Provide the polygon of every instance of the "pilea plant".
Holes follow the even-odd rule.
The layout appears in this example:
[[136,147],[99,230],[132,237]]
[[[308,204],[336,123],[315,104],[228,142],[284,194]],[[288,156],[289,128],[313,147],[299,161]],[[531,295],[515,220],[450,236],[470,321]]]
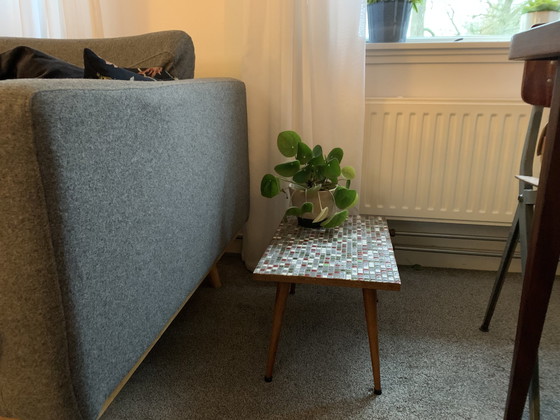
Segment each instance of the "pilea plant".
[[[335,148],[324,156],[321,145],[316,145],[312,150],[295,131],[283,131],[278,135],[277,144],[278,149],[282,155],[293,160],[275,165],[274,170],[278,176],[268,173],[261,179],[261,193],[264,197],[271,198],[283,191],[290,200],[297,191],[305,191],[305,197],[321,191],[329,191],[332,196],[336,210],[322,205],[320,198],[317,204],[321,207],[315,210],[312,202],[306,200],[301,206],[291,205],[286,211],[285,216],[301,216],[314,211],[318,215],[311,221],[325,228],[331,228],[341,225],[348,217],[348,209],[356,205],[358,198],[357,191],[350,189],[351,181],[355,176],[355,169],[351,166],[340,167],[344,153],[341,148]],[[290,189],[286,192],[281,183],[289,184]],[[343,185],[339,185],[339,181],[345,181]]]

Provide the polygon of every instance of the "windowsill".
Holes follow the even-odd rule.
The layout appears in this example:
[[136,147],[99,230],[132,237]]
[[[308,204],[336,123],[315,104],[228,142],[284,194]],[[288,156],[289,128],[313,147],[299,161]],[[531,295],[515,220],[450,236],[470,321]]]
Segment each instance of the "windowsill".
[[471,42],[461,41],[457,42],[451,41],[438,42],[416,42],[394,43],[366,43],[366,64],[402,64],[463,63],[515,63],[508,59],[510,41],[485,41]]

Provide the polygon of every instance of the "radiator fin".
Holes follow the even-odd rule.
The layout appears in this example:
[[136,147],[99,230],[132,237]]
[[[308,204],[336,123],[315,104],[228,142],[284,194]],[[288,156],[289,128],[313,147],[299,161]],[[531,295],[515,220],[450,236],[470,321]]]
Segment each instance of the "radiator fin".
[[513,176],[517,173],[531,107],[519,101],[507,100],[485,101],[381,98],[366,100],[366,123],[360,212],[405,219],[454,221],[472,223],[507,224],[511,223],[517,202],[517,183]]

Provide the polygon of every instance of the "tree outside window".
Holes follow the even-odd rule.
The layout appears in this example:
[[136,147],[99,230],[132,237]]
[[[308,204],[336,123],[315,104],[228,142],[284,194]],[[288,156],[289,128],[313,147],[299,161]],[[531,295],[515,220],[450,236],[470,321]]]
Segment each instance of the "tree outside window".
[[521,5],[527,2],[524,0],[425,0],[418,8],[418,13],[412,13],[409,31],[409,38],[457,37],[455,38],[487,36],[495,38],[508,37],[520,31]]

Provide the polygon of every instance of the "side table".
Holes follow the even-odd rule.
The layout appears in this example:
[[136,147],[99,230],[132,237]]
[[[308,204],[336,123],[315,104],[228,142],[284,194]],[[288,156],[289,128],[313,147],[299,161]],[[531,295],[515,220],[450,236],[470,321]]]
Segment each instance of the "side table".
[[254,280],[277,282],[277,288],[272,327],[265,378],[267,382],[271,381],[286,301],[291,288],[295,283],[303,283],[330,286],[362,288],[374,383],[374,394],[381,394],[381,389],[377,319],[377,290],[400,290],[400,278],[386,221],[379,216],[350,216],[343,226],[332,229],[311,229],[298,226],[295,220],[282,221],[272,240],[254,271]]

